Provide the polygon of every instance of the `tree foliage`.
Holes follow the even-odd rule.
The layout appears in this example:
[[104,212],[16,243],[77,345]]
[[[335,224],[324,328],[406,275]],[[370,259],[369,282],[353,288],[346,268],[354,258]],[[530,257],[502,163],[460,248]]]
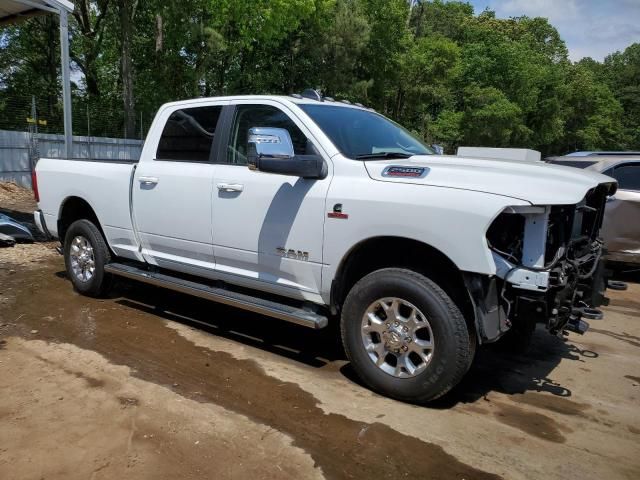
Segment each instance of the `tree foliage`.
[[[71,50],[74,69],[74,127],[82,134],[83,122],[78,116],[98,116],[115,131],[130,136],[141,130],[139,113],[144,113],[143,124],[163,102],[184,98],[244,93],[294,93],[309,87],[321,89],[325,95],[364,103],[397,120],[431,143],[443,143],[449,151],[459,145],[535,148],[547,153],[563,153],[578,149],[640,149],[640,44],[633,44],[624,51],[613,53],[602,62],[586,59],[572,64],[560,34],[545,18],[520,17],[500,20],[489,9],[476,14],[469,3],[457,1],[359,0],[182,0],[176,3],[159,0],[75,0],[76,9],[71,19]],[[48,109],[47,115],[54,116],[60,111],[57,24],[55,17],[41,16],[0,30],[0,110],[4,111],[5,125],[12,120],[5,107],[18,93],[38,95],[40,109]]]

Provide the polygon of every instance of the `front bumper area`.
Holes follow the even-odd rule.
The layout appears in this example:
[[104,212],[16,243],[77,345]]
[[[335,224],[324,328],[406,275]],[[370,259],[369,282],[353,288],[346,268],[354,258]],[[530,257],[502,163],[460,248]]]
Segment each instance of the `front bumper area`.
[[[512,270],[517,273],[516,280],[525,279],[529,271],[529,282],[536,276],[550,279],[550,283],[540,285],[538,290],[527,287],[523,288],[518,284],[498,277],[469,273],[464,273],[464,280],[474,304],[478,339],[481,343],[493,343],[510,331],[517,335],[530,336],[538,323],[543,323],[551,334],[560,335],[567,331],[584,334],[590,326],[585,320],[602,319],[602,314],[597,308],[603,305],[608,305],[609,300],[605,295],[608,277],[604,260],[599,256],[592,260],[595,264],[581,266],[590,269],[585,273],[581,274],[566,275],[562,284],[555,283],[557,275],[554,271],[538,272],[520,268]],[[569,263],[559,262],[557,269],[573,270],[575,267]]]
[[[608,184],[603,184],[589,191],[581,202],[575,205],[508,207],[494,220],[487,233],[487,240],[496,268],[496,274],[480,281],[467,281],[467,286],[476,305],[476,318],[481,341],[492,342],[511,330],[514,334],[531,335],[537,323],[544,323],[551,334],[559,335],[568,330],[583,334],[589,326],[583,319],[600,319],[603,314],[596,308],[609,302],[605,295],[607,276],[603,261],[604,245],[599,236],[607,196],[613,188]],[[478,288],[487,284],[490,288]]]

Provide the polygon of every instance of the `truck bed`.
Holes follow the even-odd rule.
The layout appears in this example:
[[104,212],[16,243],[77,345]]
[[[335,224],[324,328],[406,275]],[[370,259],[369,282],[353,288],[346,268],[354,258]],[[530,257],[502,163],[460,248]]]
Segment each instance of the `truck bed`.
[[59,209],[64,207],[65,203],[75,197],[83,199],[94,208],[109,244],[117,255],[138,260],[137,246],[132,223],[130,191],[133,175],[137,161],[131,160],[109,160],[77,159],[71,160],[47,158],[41,158],[36,167],[40,200],[39,204],[44,216],[47,228],[54,237],[58,237],[58,228],[57,221],[60,214]]

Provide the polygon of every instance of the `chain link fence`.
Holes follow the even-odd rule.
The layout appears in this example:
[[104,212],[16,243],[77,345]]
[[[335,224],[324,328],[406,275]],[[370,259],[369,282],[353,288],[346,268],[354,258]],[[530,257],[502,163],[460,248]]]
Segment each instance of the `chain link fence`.
[[[83,97],[73,96],[72,101],[72,113],[73,135],[92,137],[102,137],[143,140],[145,136],[156,111],[146,112],[138,109],[127,115],[124,110],[120,101],[115,102],[103,101],[93,101]],[[33,94],[19,95],[0,91],[0,130],[27,131],[31,129],[40,133],[59,134],[64,134],[63,107],[60,97]]]
[[[40,157],[57,158],[64,158],[66,154],[64,146],[64,127],[62,101],[59,97],[42,95],[10,95],[0,92],[0,181],[9,180],[30,187],[30,173]],[[88,158],[106,160],[138,159],[143,142],[155,112],[149,113],[138,111],[132,112],[131,118],[126,118],[121,106],[94,102],[75,96],[72,103],[73,148],[73,158]]]

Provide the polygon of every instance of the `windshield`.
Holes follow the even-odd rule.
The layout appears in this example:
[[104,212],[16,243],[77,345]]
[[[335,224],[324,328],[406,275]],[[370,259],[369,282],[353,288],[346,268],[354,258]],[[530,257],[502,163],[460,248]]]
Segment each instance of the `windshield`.
[[345,156],[353,159],[404,158],[415,155],[424,155],[433,154],[435,152],[399,125],[377,113],[360,109],[337,106],[314,104],[301,104],[300,106],[323,131],[340,151]]

